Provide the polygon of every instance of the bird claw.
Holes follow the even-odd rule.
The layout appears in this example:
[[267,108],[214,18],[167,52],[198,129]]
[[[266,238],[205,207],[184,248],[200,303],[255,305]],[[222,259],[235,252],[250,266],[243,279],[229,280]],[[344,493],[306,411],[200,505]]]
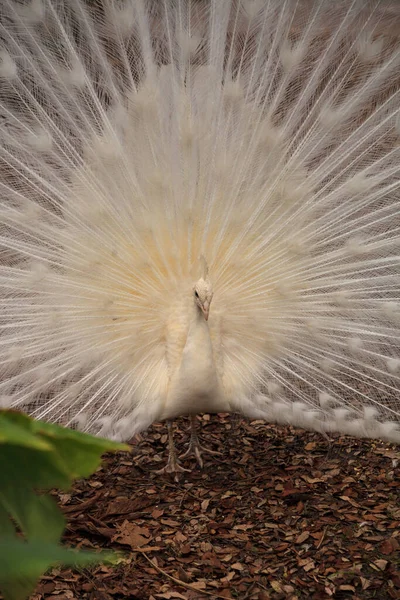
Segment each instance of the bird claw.
[[202,453],[205,453],[213,455],[217,455],[221,456],[222,454],[221,452],[215,451],[201,445],[197,439],[191,439],[189,443],[189,447],[185,453],[178,458],[182,459],[191,456],[195,456],[200,468],[203,468],[204,462],[202,458]]
[[156,474],[163,474],[167,473],[170,474],[174,474],[174,479],[177,483],[179,480],[179,473],[190,472],[190,470],[185,468],[181,466],[178,459],[174,455],[170,455],[167,464],[161,469],[155,471]]

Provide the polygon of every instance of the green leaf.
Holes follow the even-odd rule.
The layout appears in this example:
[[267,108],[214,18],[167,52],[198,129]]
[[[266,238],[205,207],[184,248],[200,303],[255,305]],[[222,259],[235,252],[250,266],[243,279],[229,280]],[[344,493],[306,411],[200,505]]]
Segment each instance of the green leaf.
[[73,480],[65,464],[55,452],[51,445],[45,450],[31,449],[27,447],[11,444],[0,444],[0,468],[2,485],[14,485],[20,482],[24,482],[25,486],[37,489],[46,490],[56,487],[63,489],[68,489],[71,485]]
[[30,421],[29,417],[13,411],[0,411],[0,444],[12,444],[42,450],[48,449],[48,443],[34,434],[30,433]]
[[40,422],[36,422],[37,432],[44,439],[52,445],[64,463],[71,477],[74,479],[91,475],[99,466],[101,462],[101,457],[105,452],[110,451],[122,450],[129,451],[130,447],[124,444],[120,444],[107,440],[79,432]]
[[55,487],[66,489],[70,487],[74,479],[88,476],[96,470],[101,462],[101,456],[105,451],[130,450],[129,446],[89,435],[59,426],[34,420],[26,415],[13,411],[0,411],[0,471],[2,475],[2,484],[13,483],[19,478],[26,486],[44,490]]
[[36,495],[32,490],[18,486],[8,486],[0,491],[0,503],[6,511],[15,521],[28,539],[39,539],[46,542],[58,542],[63,532],[65,525],[65,520],[55,501],[51,496]]
[[9,517],[9,514],[0,500],[0,540],[5,537],[10,537],[17,532],[14,526]]
[[83,567],[101,562],[108,562],[115,565],[119,560],[118,555],[107,552],[96,553],[90,552],[79,552],[49,543],[37,541],[26,542],[13,538],[2,538],[0,542],[0,586],[5,600],[25,600],[34,590],[38,579],[48,568],[57,564],[62,564],[66,566],[75,566]]
[[36,421],[25,415],[14,411],[0,411],[0,476],[1,480],[0,499],[0,589],[6,600],[25,600],[33,591],[37,580],[50,566],[58,563],[84,566],[90,563],[119,560],[114,553],[78,553],[58,545],[65,525],[64,517],[52,497],[37,493],[57,487],[65,489],[70,487],[74,479],[90,475],[99,466],[102,454],[107,451],[129,450],[129,446],[113,442],[54,425]]

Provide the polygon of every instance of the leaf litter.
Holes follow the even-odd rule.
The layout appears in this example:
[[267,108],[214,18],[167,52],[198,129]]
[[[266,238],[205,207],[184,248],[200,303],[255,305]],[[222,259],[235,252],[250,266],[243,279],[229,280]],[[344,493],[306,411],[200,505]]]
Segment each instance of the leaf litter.
[[[90,479],[77,481],[70,493],[55,494],[69,520],[63,542],[81,548],[112,548],[125,554],[119,566],[102,565],[80,571],[56,568],[42,579],[32,600],[137,600],[218,598],[248,600],[335,600],[400,599],[400,485],[398,479],[400,449],[384,442],[332,436],[328,440],[318,434],[223,414],[201,417],[202,443],[222,453],[219,457],[204,455],[205,467],[201,471],[193,459],[184,462],[193,469],[176,483],[167,475],[158,475],[154,472],[166,461],[165,424],[155,424],[145,433],[132,440],[132,454],[106,455],[103,465]],[[182,453],[189,438],[188,419],[175,421],[175,440]]]

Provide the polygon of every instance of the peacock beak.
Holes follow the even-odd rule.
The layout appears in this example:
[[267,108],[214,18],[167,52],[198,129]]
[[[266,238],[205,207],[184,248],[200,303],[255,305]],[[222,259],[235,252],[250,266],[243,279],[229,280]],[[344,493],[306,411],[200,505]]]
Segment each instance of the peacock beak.
[[208,302],[204,302],[204,304],[202,304],[201,309],[204,317],[206,321],[208,321],[209,315],[209,310],[210,306]]

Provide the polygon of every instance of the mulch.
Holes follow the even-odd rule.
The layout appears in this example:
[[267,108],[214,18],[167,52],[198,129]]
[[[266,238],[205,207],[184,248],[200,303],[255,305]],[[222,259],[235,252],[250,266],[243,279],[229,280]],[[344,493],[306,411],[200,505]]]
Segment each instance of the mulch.
[[[333,436],[329,438],[289,427],[279,427],[258,421],[250,422],[231,415],[204,415],[201,419],[202,443],[222,453],[219,457],[206,455],[203,471],[192,458],[185,461],[185,466],[194,468],[176,483],[171,476],[154,473],[167,461],[165,424],[156,424],[132,445],[132,452],[106,456],[102,466],[89,480],[79,480],[71,492],[56,494],[68,521],[64,543],[82,548],[111,548],[124,553],[118,566],[102,565],[79,571],[57,568],[43,578],[32,598],[38,600],[198,599],[213,598],[252,600],[400,599],[400,593],[400,448],[382,442]],[[183,451],[190,436],[188,418],[175,421],[178,450]]]

